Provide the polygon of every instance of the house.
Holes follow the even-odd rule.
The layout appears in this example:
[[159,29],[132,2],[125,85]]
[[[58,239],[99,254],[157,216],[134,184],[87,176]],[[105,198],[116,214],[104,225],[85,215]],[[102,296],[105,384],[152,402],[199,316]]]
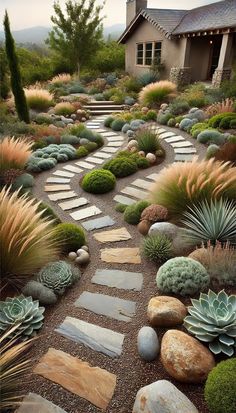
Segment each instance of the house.
[[126,45],[126,72],[137,76],[149,71],[154,59],[163,63],[164,69],[162,76],[182,85],[197,81],[205,81],[212,80],[214,86],[219,86],[223,80],[231,78],[233,62],[236,58],[236,0],[224,0],[190,10],[168,9],[159,9],[147,8],[147,0],[127,0],[127,27],[118,42]]

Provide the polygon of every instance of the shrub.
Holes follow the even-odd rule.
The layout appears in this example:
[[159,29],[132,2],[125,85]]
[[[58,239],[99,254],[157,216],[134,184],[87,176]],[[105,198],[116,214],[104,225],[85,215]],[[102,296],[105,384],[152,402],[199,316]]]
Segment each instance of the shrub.
[[111,171],[117,178],[120,178],[125,177],[131,175],[137,171],[138,169],[136,162],[129,158],[123,157],[125,158],[119,157],[118,157],[104,164],[103,169]]
[[73,251],[77,251],[81,246],[85,245],[86,241],[85,240],[85,235],[83,229],[79,226],[74,224],[66,223],[62,223],[57,226],[55,231],[59,242],[62,247],[63,252],[66,254]]
[[25,166],[32,152],[31,149],[33,143],[28,141],[25,139],[16,139],[9,137],[5,137],[0,143],[0,170],[5,171],[9,169],[24,169]]
[[22,278],[28,277],[42,265],[52,260],[57,256],[58,250],[55,232],[52,226],[52,221],[46,220],[42,217],[42,212],[38,212],[39,202],[34,202],[34,199],[29,199],[24,195],[18,198],[18,191],[11,194],[4,187],[0,193],[0,242],[2,255],[4,259],[1,264],[2,280],[7,283],[20,282]]
[[199,108],[205,106],[206,102],[205,89],[204,85],[198,84],[194,84],[190,86],[181,94],[181,98],[186,102],[187,102],[190,107],[197,107]]
[[211,127],[210,128],[207,122],[203,122],[205,123],[197,123],[192,126],[190,130],[190,134],[196,139],[201,132],[206,130],[210,131],[216,131],[218,130]]
[[197,139],[197,141],[201,143],[208,144],[213,143],[217,145],[222,145],[225,141],[225,136],[219,132],[214,130],[210,130],[206,129],[198,134]]
[[231,126],[232,123],[234,126],[234,121],[236,124],[236,114],[234,114],[234,115],[226,117],[225,117],[220,121],[219,128],[222,129],[229,129]]
[[49,125],[53,123],[53,119],[49,116],[51,115],[43,114],[40,114],[36,115],[35,119],[34,119],[37,124],[39,125],[46,124],[44,125]]
[[138,82],[142,85],[140,86],[144,87],[150,84],[158,81],[158,77],[157,74],[151,71],[146,73],[138,77]]
[[151,130],[147,128],[142,128],[136,135],[136,139],[138,143],[138,147],[139,151],[143,151],[146,153],[144,154],[151,153],[149,152],[154,153],[161,148],[160,142],[157,134]]
[[64,84],[67,84],[71,82],[71,75],[67,73],[62,73],[58,75],[53,77],[51,81],[49,82],[54,86],[60,86]]
[[222,113],[214,116],[208,121],[210,127],[216,128],[220,126],[221,121],[225,118],[231,117],[231,115],[233,119],[236,115],[235,113],[227,112],[226,113]]
[[209,276],[205,268],[198,262],[190,258],[182,257],[176,257],[166,262],[159,270],[156,278],[157,286],[161,293],[168,294],[178,294],[182,296],[193,295],[203,290],[208,287],[209,283]]
[[42,212],[41,217],[51,221],[53,225],[57,225],[61,223],[61,221],[52,208],[47,204],[41,201],[40,201],[38,205],[37,210],[38,212]]
[[81,133],[81,132],[85,130],[85,125],[82,123],[78,123],[80,124],[76,124],[69,126],[69,134],[75,136],[80,137]]
[[75,112],[75,107],[69,102],[59,102],[54,108],[55,114],[58,115],[69,116]]
[[201,293],[199,300],[191,300],[192,306],[187,308],[190,315],[184,318],[184,325],[190,334],[194,335],[198,340],[209,343],[209,348],[214,354],[218,354],[222,353],[230,357],[234,354],[236,346],[235,327],[236,329],[236,296],[234,295],[228,296],[223,289],[217,294],[210,290],[209,290],[208,294]]
[[75,267],[64,261],[57,261],[48,264],[41,269],[37,276],[37,280],[46,287],[53,291],[56,295],[63,295],[66,289],[79,279],[80,275],[80,271]]
[[124,121],[121,119],[115,119],[111,124],[110,126],[112,130],[117,131],[121,131],[124,125],[125,125],[125,121]]
[[215,144],[211,144],[207,149],[206,155],[206,159],[210,159],[210,158],[214,157],[219,150],[220,148],[219,146]]
[[127,206],[124,213],[124,220],[128,223],[132,225],[137,225],[140,221],[141,215],[144,209],[148,207],[151,204],[147,201],[143,200],[144,201],[138,201],[137,203]]
[[89,152],[86,148],[85,146],[81,146],[77,149],[76,154],[77,158],[81,158],[86,156],[90,153]]
[[119,203],[117,203],[115,207],[115,209],[117,212],[124,213],[125,209],[126,211],[127,205]]
[[31,174],[25,173],[23,173],[15,179],[12,185],[12,190],[15,191],[21,188],[32,188],[34,185],[34,178]]
[[12,298],[8,297],[5,301],[0,301],[0,329],[1,333],[7,331],[8,329],[18,325],[16,329],[9,336],[10,339],[16,335],[23,339],[27,339],[35,335],[38,330],[42,327],[44,318],[43,314],[46,308],[42,307],[39,307],[39,303],[37,301],[33,301],[31,297],[25,297],[22,295]]
[[71,85],[68,89],[68,93],[70,94],[85,93],[86,93],[86,91],[84,87],[79,83],[75,83]]
[[98,147],[97,143],[95,142],[90,142],[86,144],[85,147],[89,153],[95,151]]
[[207,405],[211,413],[234,413],[236,410],[236,398],[235,394],[236,382],[236,358],[233,359],[222,361],[209,373],[205,386],[204,394]]
[[153,223],[162,221],[166,221],[168,217],[168,212],[166,208],[160,205],[156,205],[154,204],[149,206],[142,212],[141,219],[142,220],[146,220]]
[[175,127],[176,123],[176,122],[175,118],[170,118],[167,123],[168,126],[171,127]]
[[169,109],[171,114],[176,116],[179,115],[186,113],[190,108],[189,103],[185,101],[179,100],[176,99],[174,102],[173,101],[169,107]]
[[101,194],[106,193],[114,189],[116,182],[116,178],[110,171],[102,169],[101,170],[97,170],[87,173],[84,177],[81,184],[82,188],[87,192],[95,194]]
[[170,81],[164,80],[165,81],[155,82],[157,83],[152,83],[148,85],[142,89],[139,95],[139,100],[142,105],[149,106],[155,106],[161,104],[164,100],[169,99],[172,95],[176,93],[176,85]]
[[235,142],[232,142],[232,143],[229,141],[224,144],[219,150],[216,154],[215,152],[215,159],[219,161],[228,161],[235,165],[236,167],[236,136],[235,138]]
[[189,207],[189,211],[185,212],[183,222],[188,227],[188,239],[192,242],[198,244],[202,242],[207,242],[209,239],[214,245],[217,241],[224,242],[230,241],[228,242],[236,243],[236,207],[234,203],[227,200],[220,199],[219,201],[215,201],[211,200],[210,203],[203,201],[196,205]]
[[45,110],[52,106],[53,102],[53,95],[51,95],[49,91],[45,89],[32,88],[28,88],[24,90],[27,102],[28,105],[30,109],[41,110]]
[[161,263],[171,258],[172,253],[171,252],[172,245],[170,240],[165,236],[161,235],[152,235],[154,236],[149,236],[145,238],[142,248],[144,256],[152,261],[156,263]]
[[83,139],[87,139],[89,141],[94,139],[94,132],[93,132],[90,130],[86,128],[80,133],[80,138]]
[[30,296],[35,300],[39,300],[40,304],[47,305],[52,305],[56,303],[57,301],[57,297],[55,293],[50,289],[46,287],[42,284],[41,283],[34,280],[27,282],[22,291],[25,296]]
[[168,121],[172,118],[172,114],[168,113],[164,113],[166,114],[159,114],[157,117],[157,122],[162,125],[167,125]]
[[187,206],[191,206],[202,200],[218,199],[222,197],[225,199],[236,200],[236,168],[232,168],[226,163],[220,162],[216,162],[212,159],[205,161],[199,161],[195,160],[191,162],[172,165],[164,169],[159,173],[155,183],[152,188],[151,197],[152,202],[166,207],[171,215],[178,217],[186,210]]
[[150,165],[149,161],[147,161],[149,160],[143,157],[138,157],[136,161],[136,164],[139,169],[145,169],[149,167]]
[[230,126],[229,124],[230,129],[236,129],[236,118],[232,119],[230,122]]
[[76,137],[78,136],[70,135],[62,135],[60,141],[62,144],[66,144],[77,145],[80,143],[80,138]]
[[157,119],[157,112],[154,110],[149,110],[145,116],[146,117],[146,121],[153,121],[151,120],[156,121]]
[[195,123],[197,123],[197,120],[195,119],[183,118],[185,119],[182,119],[179,125],[179,127],[181,130],[188,131],[192,128]]

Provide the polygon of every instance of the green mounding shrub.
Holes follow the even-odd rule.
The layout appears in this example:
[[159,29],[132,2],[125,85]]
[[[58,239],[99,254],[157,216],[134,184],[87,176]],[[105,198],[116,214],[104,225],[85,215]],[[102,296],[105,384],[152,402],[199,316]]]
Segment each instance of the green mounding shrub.
[[167,123],[168,126],[171,127],[175,127],[176,123],[175,117],[174,119],[172,116],[172,119],[171,117]]
[[76,154],[77,158],[81,158],[86,156],[90,153],[89,152],[86,148],[85,146],[81,146],[77,149]]
[[61,223],[61,222],[60,218],[59,218],[51,207],[47,204],[41,201],[38,206],[37,211],[40,212],[42,211],[42,213],[41,217],[52,221],[53,225],[57,225]]
[[188,103],[188,102],[180,100],[176,100],[170,104],[169,109],[171,114],[176,116],[179,115],[183,114],[189,111],[190,107]]
[[134,225],[138,225],[139,221],[140,222],[142,211],[150,205],[151,204],[147,201],[143,200],[144,201],[138,201],[137,203],[127,206],[124,213],[124,220],[129,224]]
[[121,132],[126,134],[128,131],[129,129],[130,131],[130,124],[129,123],[124,123],[126,124],[123,126],[121,131],[123,131]]
[[138,147],[139,151],[143,151],[146,153],[144,154],[151,153],[149,152],[154,153],[161,148],[160,142],[157,134],[151,130],[147,128],[142,128],[136,135],[136,139],[138,143]]
[[83,229],[79,226],[74,224],[66,223],[62,223],[58,225],[57,226],[55,231],[56,235],[56,236],[61,246],[64,253],[66,254],[70,252],[76,251],[86,244],[85,235]]
[[80,272],[78,268],[73,266],[68,263],[64,261],[57,261],[48,264],[41,269],[37,276],[37,281],[44,285],[44,286],[48,288],[58,295],[63,295],[65,292],[65,290],[80,278]]
[[131,175],[137,171],[138,169],[136,162],[129,158],[123,157],[118,157],[109,161],[104,164],[103,169],[111,171],[115,177],[120,178],[125,177]]
[[96,143],[98,147],[102,147],[104,144],[104,140],[101,134],[97,133],[93,133],[93,137],[90,138],[90,142],[94,142]]
[[94,136],[94,134],[91,130],[87,129],[84,129],[80,134],[80,138],[82,139],[93,140]]
[[34,280],[27,282],[22,291],[25,296],[31,296],[34,300],[38,300],[42,305],[52,305],[56,303],[57,301],[57,297],[55,293],[50,289],[46,287],[42,284],[41,283]]
[[127,205],[119,203],[117,203],[115,207],[115,209],[117,212],[124,213],[125,209],[126,211]]
[[53,123],[53,119],[49,116],[51,115],[43,114],[40,114],[36,115],[36,116],[34,120],[38,125],[42,125],[44,124],[49,125]]
[[207,102],[206,97],[205,89],[204,85],[200,84],[194,84],[185,89],[185,90],[181,95],[181,99],[186,102],[187,102],[190,107],[197,107],[199,108],[205,106]]
[[124,121],[121,119],[115,119],[111,124],[111,129],[115,131],[121,131],[124,125],[125,125],[125,121]]
[[93,142],[90,142],[86,144],[85,147],[89,153],[95,151],[98,147],[97,143]]
[[154,110],[149,110],[145,116],[146,120],[145,118],[145,121],[153,121],[151,120],[156,121],[157,119],[157,112]]
[[119,90],[115,93],[117,94],[112,95],[111,99],[115,104],[120,105],[124,103],[125,101],[126,93],[125,93],[120,90]]
[[102,93],[99,93],[94,95],[94,99],[97,101],[105,101],[105,99]]
[[20,296],[11,298],[9,297],[4,301],[0,301],[0,332],[3,333],[17,324],[19,324],[17,328],[10,334],[9,338],[13,338],[17,335],[21,339],[25,340],[35,335],[39,331],[43,324],[44,317],[43,314],[46,308],[40,307],[38,301],[33,301],[31,297],[25,297],[21,294]]
[[80,142],[80,138],[76,137],[78,136],[70,135],[62,135],[60,139],[60,143],[63,144],[78,145]]
[[156,263],[160,263],[164,262],[170,258],[171,258],[172,254],[172,244],[171,242],[166,236],[162,235],[152,235],[154,236],[149,236],[145,238],[142,246],[142,250],[145,257]]
[[215,144],[211,144],[207,149],[206,154],[206,159],[209,159],[215,156],[215,154],[219,151],[220,147],[219,146]]
[[81,185],[83,189],[87,192],[95,194],[101,194],[106,193],[114,189],[114,188],[116,184],[116,178],[110,171],[102,169],[101,170],[97,170],[87,173],[84,177]]
[[144,87],[141,91],[139,95],[139,100],[142,105],[149,106],[156,106],[160,104],[164,101],[167,100],[176,93],[176,85],[170,81],[164,80],[163,81],[152,83]]
[[142,86],[138,79],[134,77],[126,77],[128,78],[123,81],[123,84],[127,92],[134,92],[138,93],[140,90]]
[[72,84],[68,89],[68,93],[70,94],[79,93],[86,93],[85,88],[79,83],[74,83],[76,84]]
[[29,160],[26,169],[31,172],[39,172],[45,170],[51,169],[59,162],[67,162],[65,161],[76,159],[76,149],[72,145],[68,144],[60,144],[62,145],[51,144],[51,145],[36,151],[32,155]]
[[210,290],[209,290],[208,294],[201,293],[199,300],[191,300],[192,306],[187,308],[190,315],[184,318],[184,325],[188,332],[193,335],[199,340],[208,343],[210,351],[217,355],[222,353],[229,357],[233,356],[236,348],[236,339],[235,335],[236,321],[236,296],[234,295],[228,296],[223,289],[217,294]]
[[230,126],[229,124],[230,129],[236,129],[236,117],[234,120],[233,118],[230,122]]
[[225,136],[219,132],[214,130],[210,130],[206,129],[198,134],[197,139],[197,141],[204,144],[208,144],[213,143],[217,145],[221,145],[224,144],[225,140]]
[[216,365],[209,374],[205,386],[204,393],[206,402],[210,412],[213,413],[235,413],[236,409],[236,395],[235,391],[236,385],[236,357],[225,361],[222,361]]
[[184,118],[184,117],[180,115],[181,116],[178,116],[175,118],[176,122],[176,124],[180,124],[180,123]]
[[236,144],[236,135],[232,135],[228,137],[228,143]]
[[236,204],[232,201],[220,199],[219,200],[211,200],[210,202],[204,201],[189,208],[189,210],[184,213],[184,218],[182,221],[188,229],[188,237],[189,241],[195,244],[207,243],[209,240],[213,245],[218,241],[225,243],[226,241],[236,245]]
[[157,117],[157,122],[162,125],[167,125],[168,121],[172,118],[172,114],[168,113],[164,114],[159,114]]
[[201,123],[197,123],[192,126],[190,130],[190,134],[196,139],[200,132],[201,132],[207,129],[208,130],[216,130],[216,129],[209,127],[209,126],[207,122],[203,122]]
[[225,117],[220,121],[219,128],[222,129],[229,129],[231,126],[232,122],[236,124],[236,114],[235,114],[231,116]]
[[203,265],[196,261],[190,258],[182,257],[178,257],[171,259],[161,266],[157,273],[156,281],[159,291],[163,294],[177,294],[183,296],[194,295],[207,288],[209,284],[210,280],[206,270]]
[[125,102],[124,101],[125,105],[131,106],[135,104],[135,99],[133,97],[127,96],[126,95]]
[[232,117],[236,116],[236,114],[232,112],[223,112],[225,113],[221,113],[217,115],[216,115],[209,119],[208,123],[210,127],[216,128],[220,126],[221,121],[225,118],[229,117],[233,116]]
[[80,124],[75,124],[71,126],[69,126],[69,133],[67,134],[75,136],[80,137],[82,131],[84,131],[86,127],[85,126],[83,123],[78,123]]
[[16,191],[22,187],[23,188],[32,188],[34,185],[34,178],[31,174],[25,173],[23,173],[15,179],[12,185],[12,190]]
[[149,160],[143,157],[138,157],[136,160],[136,164],[139,169],[145,169],[149,167],[150,165],[149,161],[147,161]]

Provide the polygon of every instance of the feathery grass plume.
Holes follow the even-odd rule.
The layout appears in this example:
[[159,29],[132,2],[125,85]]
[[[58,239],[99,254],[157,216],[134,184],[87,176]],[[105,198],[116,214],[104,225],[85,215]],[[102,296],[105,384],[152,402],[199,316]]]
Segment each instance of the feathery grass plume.
[[66,73],[61,73],[63,74],[60,74],[56,76],[54,76],[50,82],[52,84],[55,86],[59,86],[65,83],[70,83],[72,79],[71,75]]
[[169,213],[172,217],[179,218],[187,208],[192,206],[202,200],[210,201],[212,199],[222,199],[236,200],[236,167],[231,167],[230,162],[217,162],[212,159],[199,161],[195,159],[191,162],[179,163],[173,164],[162,170],[158,175],[150,193],[151,202],[164,206],[168,209]]
[[63,115],[65,116],[70,115],[75,112],[75,107],[69,102],[61,102],[57,104],[56,105],[54,108],[56,114],[59,115]]
[[22,395],[19,390],[20,385],[25,378],[31,366],[32,361],[26,356],[35,338],[22,342],[18,342],[18,337],[9,338],[14,333],[18,326],[16,325],[11,328],[0,336],[0,344],[1,348],[0,361],[1,369],[0,374],[1,390],[0,409],[1,411],[15,408],[19,406],[21,401]]
[[158,105],[164,101],[166,99],[168,99],[172,97],[176,94],[177,89],[176,85],[172,82],[167,80],[163,80],[155,83],[152,83],[143,88],[139,94],[139,101],[142,105],[149,106],[154,106]]
[[49,108],[53,103],[53,96],[48,90],[40,88],[36,85],[36,87],[32,87],[26,88],[24,90],[27,102],[28,105],[30,109],[40,110],[44,110]]
[[234,100],[231,98],[226,98],[226,99],[220,102],[216,103],[214,103],[208,107],[206,111],[207,115],[211,117],[221,113],[226,113],[233,112],[234,106]]
[[29,142],[28,140],[19,138],[17,140],[13,137],[5,137],[0,143],[0,171],[5,171],[11,169],[24,169],[25,166],[32,152],[31,149],[33,142]]
[[29,199],[25,194],[19,198],[19,191],[10,194],[10,188],[6,189],[5,186],[0,193],[0,234],[1,256],[1,263],[2,279],[5,284],[2,288],[8,284],[20,284],[25,278],[29,277],[43,265],[57,258],[59,250],[56,234],[53,225],[53,220],[49,220],[41,217],[44,211],[37,211],[41,202],[35,202],[35,198]]

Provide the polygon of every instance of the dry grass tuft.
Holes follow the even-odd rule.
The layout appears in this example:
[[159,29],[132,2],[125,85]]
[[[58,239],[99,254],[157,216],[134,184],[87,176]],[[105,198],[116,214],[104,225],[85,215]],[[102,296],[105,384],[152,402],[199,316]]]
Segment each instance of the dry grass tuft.
[[27,102],[28,105],[30,109],[40,110],[44,110],[49,108],[53,103],[53,96],[48,90],[36,87],[31,87],[29,88],[25,88],[24,90]]
[[156,106],[163,102],[165,100],[167,100],[176,95],[177,89],[176,85],[174,83],[167,80],[163,80],[155,83],[152,83],[143,88],[139,94],[139,100],[142,105],[149,106]]
[[56,105],[54,108],[56,114],[59,115],[63,115],[65,116],[70,115],[75,112],[75,106],[69,102],[61,102],[57,104]]
[[60,85],[62,84],[71,82],[72,79],[71,75],[66,73],[61,73],[63,74],[60,74],[52,78],[53,79],[49,82],[52,84],[56,86],[56,85]]
[[31,149],[33,143],[21,138],[16,139],[13,137],[5,137],[0,143],[0,170],[5,171],[11,169],[24,169],[25,166],[32,152]]
[[41,217],[44,211],[37,211],[40,202],[35,202],[35,200],[27,198],[27,194],[19,197],[19,191],[10,194],[10,189],[3,188],[0,194],[0,241],[2,258],[1,263],[2,279],[5,285],[10,283],[15,284],[20,284],[25,278],[32,277],[32,274],[48,262],[52,261],[57,257],[59,250],[55,230],[53,227],[53,222]]
[[214,103],[208,107],[206,111],[207,115],[211,117],[222,113],[229,113],[233,112],[234,106],[234,100],[229,98],[224,99],[222,102]]

